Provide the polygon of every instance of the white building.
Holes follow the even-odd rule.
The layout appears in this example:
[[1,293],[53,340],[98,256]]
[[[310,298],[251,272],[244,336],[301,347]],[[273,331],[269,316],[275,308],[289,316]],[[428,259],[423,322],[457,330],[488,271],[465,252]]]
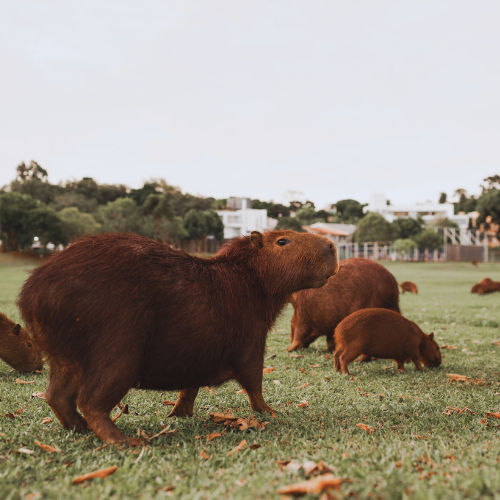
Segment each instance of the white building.
[[347,242],[351,242],[352,236],[356,229],[356,226],[351,224],[325,223],[321,222],[317,222],[309,226],[303,226],[303,229],[310,233],[317,234],[325,236],[329,238],[336,243]]
[[217,212],[221,218],[224,225],[224,238],[227,239],[244,235],[248,235],[253,231],[263,232],[273,230],[277,223],[277,220],[268,217],[266,209],[255,209],[247,208],[248,204],[247,198],[241,198],[241,210],[226,210]]
[[363,212],[372,212],[381,214],[387,221],[391,222],[399,218],[406,218],[410,217],[416,219],[420,217],[427,223],[446,218],[458,224],[461,229],[467,229],[469,222],[469,216],[464,214],[454,215],[454,205],[450,203],[436,203],[428,202],[420,204],[396,205],[387,205],[387,200],[384,194],[377,193],[373,193],[369,204],[363,208]]

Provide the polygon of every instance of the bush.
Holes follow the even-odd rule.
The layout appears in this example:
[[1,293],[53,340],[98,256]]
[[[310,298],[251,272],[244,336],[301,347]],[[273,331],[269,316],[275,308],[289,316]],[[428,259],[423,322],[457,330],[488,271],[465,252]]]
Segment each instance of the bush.
[[354,240],[359,243],[370,242],[390,242],[394,240],[394,232],[393,227],[382,215],[375,213],[369,213],[359,221],[357,228],[354,234]]

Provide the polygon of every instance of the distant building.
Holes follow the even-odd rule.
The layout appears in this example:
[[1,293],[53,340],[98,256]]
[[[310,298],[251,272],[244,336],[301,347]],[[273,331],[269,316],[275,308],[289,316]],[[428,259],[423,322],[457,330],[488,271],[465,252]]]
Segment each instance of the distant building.
[[351,242],[353,233],[356,229],[356,225],[349,224],[327,223],[318,222],[308,226],[303,226],[303,229],[310,233],[326,236],[336,243],[347,242]]
[[243,207],[244,202],[245,204],[245,208],[247,209],[251,209],[251,207],[252,203],[250,198],[229,197],[227,201],[227,208],[231,210],[241,210]]
[[371,198],[370,202],[367,206],[363,207],[363,212],[371,212],[378,213],[384,217],[387,221],[392,222],[399,218],[416,218],[421,217],[425,223],[431,223],[437,220],[446,218],[458,224],[461,229],[468,229],[470,215],[464,214],[454,215],[454,205],[450,203],[436,203],[428,202],[420,204],[396,205],[388,205],[387,200],[384,194],[374,193]]
[[277,223],[277,220],[268,217],[266,209],[251,209],[251,200],[248,198],[228,198],[228,209],[230,205],[229,203],[231,200],[231,206],[239,206],[239,209],[216,211],[221,218],[224,225],[224,238],[229,239],[244,235],[248,235],[253,231],[263,232],[273,230]]

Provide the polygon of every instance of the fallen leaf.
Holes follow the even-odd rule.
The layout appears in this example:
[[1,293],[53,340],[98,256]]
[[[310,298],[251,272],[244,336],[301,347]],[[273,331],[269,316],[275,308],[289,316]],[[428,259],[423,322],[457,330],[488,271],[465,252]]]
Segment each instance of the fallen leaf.
[[480,419],[480,423],[482,424],[486,424],[486,420],[482,419]]
[[495,341],[491,342],[491,344],[496,344],[494,345],[500,346],[500,340]]
[[200,453],[200,457],[207,460],[211,457],[211,455],[207,455],[205,451],[205,449]]
[[42,443],[36,440],[35,439],[34,444],[38,446],[44,450],[53,453],[60,453],[62,450],[57,447],[53,447],[49,445]]
[[303,355],[289,355],[290,358],[302,358],[305,356]]
[[468,380],[471,380],[471,377],[467,377],[462,375],[456,374],[447,374],[447,375],[450,379],[450,381],[464,382]]
[[302,464],[300,464],[297,460],[293,460],[289,462],[283,467],[287,470],[291,472],[297,472],[302,468]]
[[303,401],[296,406],[300,408],[303,407],[307,407],[309,406],[309,402],[306,400]]
[[456,350],[457,348],[453,346],[449,345],[441,345],[440,348],[445,349],[447,349]]
[[45,424],[53,422],[53,418],[48,417],[45,417],[44,419],[43,417],[42,424]]
[[17,450],[18,453],[33,454],[34,452],[35,451],[22,447]]
[[31,493],[26,496],[26,499],[29,500],[36,500],[40,498],[42,498],[42,494],[39,492],[35,492],[37,493]]
[[254,443],[256,444],[252,444],[250,447],[250,449],[254,450],[260,448],[261,446],[260,444]]
[[207,438],[208,441],[212,440],[216,438],[221,437],[221,433],[212,433],[208,435]]
[[264,368],[263,370],[263,374],[267,374],[271,373],[275,371],[275,367],[274,366],[272,367]]
[[317,368],[315,367],[320,367],[320,365],[316,364],[312,364],[309,366],[313,367]]
[[265,358],[265,360],[267,360],[275,358],[277,355],[275,354],[271,354],[271,355]]
[[177,432],[177,429],[169,430],[170,426],[169,424],[167,427],[158,433],[149,438],[146,439],[151,440],[152,440],[160,436],[165,434],[169,434]]
[[19,415],[19,414],[23,413],[26,407],[25,407],[18,409],[15,413],[15,415]]
[[176,402],[167,400],[165,401],[163,401],[163,405],[175,406]]
[[121,415],[125,413],[125,414],[129,414],[129,411],[128,404],[121,409],[119,413],[112,418],[112,421],[115,422]]
[[11,413],[8,413],[4,415],[4,417],[12,419],[15,419],[15,415]]
[[464,412],[465,412],[476,415],[477,413],[473,411],[470,408],[466,407],[462,409],[451,406],[449,406],[442,412],[448,416],[454,413],[456,413],[459,415]]
[[246,483],[247,480],[243,478],[236,480],[235,483],[236,485],[241,487],[242,486]]
[[310,385],[309,383],[305,383],[299,386],[295,387],[295,389],[305,388],[309,386]]
[[500,413],[488,412],[486,412],[486,414],[487,418],[492,417],[498,419],[500,419]]
[[281,382],[278,380],[273,380],[273,382],[277,385],[281,385]]
[[72,482],[73,485],[79,484],[84,482],[88,480],[91,480],[95,478],[104,478],[108,476],[113,474],[117,470],[118,466],[114,466],[107,468],[103,469],[84,475],[76,477]]
[[323,491],[334,489],[339,491],[343,479],[338,478],[331,474],[326,474],[309,480],[301,482],[288,486],[283,487],[278,490],[276,494],[285,495],[292,495],[296,496],[305,495],[311,493],[319,493]]
[[230,457],[234,454],[238,453],[244,448],[247,443],[247,441],[245,440],[243,440],[234,448],[228,453],[228,457],[229,455]]
[[350,455],[346,452],[345,451],[342,455],[343,460],[344,459],[347,459],[349,456]]
[[46,393],[44,392],[34,392],[31,397],[34,397],[42,399],[46,399]]
[[236,420],[240,417],[230,414],[214,413],[210,413],[209,416],[216,423],[222,423],[228,420]]
[[25,381],[17,378],[15,381],[16,384],[33,384],[36,382],[34,381]]
[[373,428],[367,425],[360,423],[359,423],[355,425],[359,427],[363,430],[367,431],[371,434],[375,432]]

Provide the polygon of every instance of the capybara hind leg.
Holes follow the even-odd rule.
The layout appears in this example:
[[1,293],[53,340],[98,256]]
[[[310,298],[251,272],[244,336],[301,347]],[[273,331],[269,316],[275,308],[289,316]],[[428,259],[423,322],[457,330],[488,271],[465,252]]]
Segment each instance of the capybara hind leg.
[[327,343],[327,347],[328,351],[335,351],[335,343],[333,334],[326,336]]
[[287,348],[287,351],[293,351],[300,348],[304,347],[301,341],[298,340],[294,340],[292,344]]
[[88,430],[87,422],[77,411],[76,401],[78,392],[78,388],[74,376],[67,371],[58,366],[57,363],[52,363],[51,368],[50,381],[46,397],[47,402],[65,429],[74,430],[77,432],[84,432]]
[[348,367],[349,364],[354,361],[355,358],[361,353],[354,351],[350,352],[346,350],[346,351],[342,352],[339,359],[340,363],[340,367],[342,372],[344,375],[349,374]]
[[340,355],[341,353],[339,349],[337,349],[334,354],[334,363],[335,371],[338,372],[341,370],[340,359]]
[[370,362],[374,360],[375,359],[371,357],[366,355],[362,355],[360,359],[359,358],[359,362],[364,363]]
[[197,388],[192,388],[188,389],[180,390],[177,401],[174,407],[168,416],[169,417],[177,416],[178,417],[192,417],[194,412],[194,403],[198,393],[199,389]]
[[395,359],[397,360],[393,360],[397,363],[397,367],[398,369],[402,374],[405,370],[404,363],[404,360],[398,359],[400,360]]
[[417,358],[412,360],[415,366],[416,370],[421,371],[423,370],[423,368],[421,364],[419,359]]
[[272,413],[275,411],[265,403],[262,393],[262,367],[260,367],[258,372],[245,374],[235,377],[242,387],[246,390],[252,409],[258,412],[267,412]]

